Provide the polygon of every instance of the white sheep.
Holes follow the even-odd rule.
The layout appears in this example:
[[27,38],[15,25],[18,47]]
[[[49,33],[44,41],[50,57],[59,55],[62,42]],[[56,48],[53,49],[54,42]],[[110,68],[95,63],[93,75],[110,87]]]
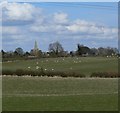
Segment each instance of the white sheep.
[[47,70],[46,68],[45,71]]
[[39,66],[36,66],[36,69],[39,69]]
[[79,59],[77,58],[76,58],[77,60]]
[[29,65],[28,69],[32,68],[30,67]]

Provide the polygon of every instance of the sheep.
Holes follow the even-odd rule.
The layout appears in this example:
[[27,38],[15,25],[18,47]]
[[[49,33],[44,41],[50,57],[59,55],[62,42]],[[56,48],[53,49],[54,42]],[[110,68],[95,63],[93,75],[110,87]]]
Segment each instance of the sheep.
[[36,66],[36,69],[39,69],[39,66]]
[[47,70],[46,68],[45,71]]
[[29,65],[28,69],[32,68],[30,67]]
[[52,71],[54,70],[53,68]]
[[77,60],[79,59],[77,58],[76,58]]

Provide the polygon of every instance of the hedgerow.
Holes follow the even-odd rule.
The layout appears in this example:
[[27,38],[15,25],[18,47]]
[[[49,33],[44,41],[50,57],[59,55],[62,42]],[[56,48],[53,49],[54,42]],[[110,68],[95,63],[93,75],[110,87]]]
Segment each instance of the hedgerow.
[[[2,70],[2,75],[9,75],[14,76],[15,75],[20,76],[24,76],[29,75],[27,76],[32,76],[35,77],[33,76],[45,77],[43,76],[53,77],[57,76],[58,77],[73,77],[84,78],[87,76],[83,74],[79,74],[74,72],[66,72],[52,71],[44,71],[42,67],[41,69],[35,70],[37,71],[33,70],[29,70],[17,69],[16,71],[10,70]],[[120,73],[119,75],[117,72],[95,72],[91,74],[90,77],[94,77],[105,78],[113,78],[120,77]]]
[[120,74],[116,72],[95,72],[93,73],[92,73],[90,77],[94,77],[107,78],[113,78],[120,77]]
[[25,76],[25,75],[32,76],[45,76],[52,77],[56,76],[61,77],[85,77],[85,75],[83,74],[79,74],[75,73],[65,72],[51,71],[46,71],[46,72],[42,70],[44,69],[39,69],[35,71],[33,70],[27,70],[17,69],[16,71],[8,70],[4,70],[2,71],[2,75],[10,75]]

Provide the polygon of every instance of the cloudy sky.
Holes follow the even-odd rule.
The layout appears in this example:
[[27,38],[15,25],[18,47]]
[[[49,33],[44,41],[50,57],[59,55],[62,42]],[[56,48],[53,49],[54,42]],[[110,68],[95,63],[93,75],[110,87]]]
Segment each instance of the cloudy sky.
[[85,2],[73,3],[59,3],[51,2],[53,3],[48,2],[34,3],[35,2],[27,3],[20,2],[18,3],[13,2],[9,3],[8,2],[4,2],[0,7],[2,7],[2,21],[2,27],[2,48],[7,51],[14,50],[18,47],[22,47],[25,51],[30,51],[34,46],[35,39],[38,43],[39,48],[43,51],[48,51],[48,47],[50,43],[57,41],[61,43],[65,50],[69,51],[72,50],[76,50],[76,46],[78,43],[91,47],[99,47],[101,46],[106,47],[108,46],[113,47],[117,47],[118,45],[117,27],[118,19],[117,3],[101,3],[89,2],[83,3]]

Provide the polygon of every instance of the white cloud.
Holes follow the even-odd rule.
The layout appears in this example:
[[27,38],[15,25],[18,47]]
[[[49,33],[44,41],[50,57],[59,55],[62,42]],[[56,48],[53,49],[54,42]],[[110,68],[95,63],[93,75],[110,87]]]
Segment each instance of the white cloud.
[[62,24],[66,24],[68,21],[68,15],[65,13],[56,13],[53,15],[53,19],[55,23]]
[[[68,26],[67,27],[67,28],[69,31],[77,34],[78,33],[79,34],[83,34],[87,36],[91,36],[91,38],[95,36],[96,38],[101,37],[101,40],[103,38],[107,38],[105,39],[112,37],[112,38],[116,38],[118,30],[117,32],[117,28],[112,28],[101,25],[96,24],[96,23],[84,21],[85,20],[78,20],[76,21],[72,24]],[[108,37],[109,36],[111,37]]]
[[[42,13],[41,8],[38,8],[28,3],[9,3],[5,2],[5,3],[3,6],[3,17],[4,15],[3,21],[4,19],[13,20],[18,20],[18,22],[21,20],[26,21],[33,20],[33,21],[27,30],[28,34],[30,32],[41,32],[52,33],[58,35],[69,35],[71,34],[76,36],[78,37],[82,37],[79,35],[84,35],[84,37],[87,37],[91,38],[96,37],[96,38],[100,37],[104,39],[104,38],[106,39],[110,37],[112,38],[116,38],[117,36],[117,29],[113,28],[109,28],[102,25],[103,24],[99,25],[95,23],[79,19],[73,20],[70,21],[67,13],[59,12],[57,12],[53,14],[51,14],[51,16],[43,14]],[[16,34],[20,31],[22,27],[17,28],[9,26],[8,27],[4,27],[6,28],[2,30],[7,34],[7,32],[9,33]],[[13,23],[15,22],[13,21],[12,21]]]
[[86,39],[95,40],[99,39],[103,40],[108,39],[117,39],[117,29],[115,28],[106,27],[105,25],[87,21],[86,20],[82,20],[77,18],[71,21],[67,13],[62,12],[58,12],[51,14],[43,13],[43,9],[42,11],[41,8],[38,8],[28,3],[8,3],[6,1],[4,5],[2,5],[3,9],[3,22],[7,24],[4,25],[3,23],[3,31],[4,37],[3,35],[4,42],[8,40],[8,39],[12,41],[8,43],[23,43],[24,41],[26,42],[29,40],[35,40],[35,38],[40,38],[41,36],[41,40],[44,42],[49,40],[50,41],[46,43],[48,44],[51,41],[57,40],[58,38],[63,41],[65,37],[67,41],[68,40],[78,40],[86,38]]
[[56,24],[48,24],[50,25],[47,24],[45,25],[34,25],[29,29],[35,32],[44,32],[48,33],[59,34],[57,33],[62,32],[62,34],[64,30],[65,32],[67,30],[64,26]]
[[32,5],[28,3],[7,3],[7,2],[2,6],[3,10],[3,17],[4,15],[3,19],[14,20],[29,20],[33,19],[37,11],[37,14],[40,14],[41,13],[41,9],[39,7],[39,11],[38,13],[38,8],[37,8]]

